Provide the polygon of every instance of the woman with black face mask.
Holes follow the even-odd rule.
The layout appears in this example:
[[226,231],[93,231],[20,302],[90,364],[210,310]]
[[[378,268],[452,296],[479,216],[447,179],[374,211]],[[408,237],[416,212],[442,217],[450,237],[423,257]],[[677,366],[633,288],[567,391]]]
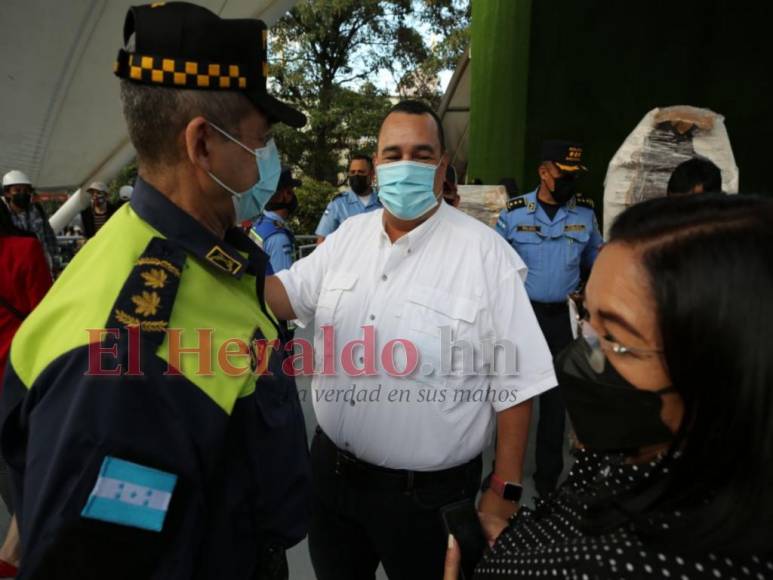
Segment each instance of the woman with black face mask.
[[[555,360],[562,392],[579,443],[576,462],[566,482],[546,501],[537,500],[536,510],[522,509],[509,521],[481,520],[491,546],[478,566],[474,578],[532,578],[542,576],[568,578],[773,578],[773,227],[773,201],[753,196],[710,196],[652,200],[627,209],[613,225],[609,241],[597,259],[583,297],[576,297],[576,340]],[[458,547],[451,540],[445,579],[454,578]]]

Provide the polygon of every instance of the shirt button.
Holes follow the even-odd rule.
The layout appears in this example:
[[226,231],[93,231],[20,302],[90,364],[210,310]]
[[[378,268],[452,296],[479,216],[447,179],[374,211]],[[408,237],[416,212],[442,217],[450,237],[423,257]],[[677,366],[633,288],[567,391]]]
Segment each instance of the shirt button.
[[385,274],[383,274],[381,278],[383,280],[381,281],[386,281],[388,278],[389,277]]
[[369,317],[370,320],[375,320],[375,315],[371,314]]

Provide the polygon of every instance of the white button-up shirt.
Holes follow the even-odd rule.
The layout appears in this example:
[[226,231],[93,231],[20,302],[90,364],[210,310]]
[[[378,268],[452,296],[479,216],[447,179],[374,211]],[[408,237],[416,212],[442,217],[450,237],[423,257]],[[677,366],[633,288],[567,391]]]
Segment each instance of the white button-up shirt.
[[[526,266],[516,252],[492,229],[441,201],[437,213],[392,244],[384,229],[382,209],[348,219],[310,255],[279,274],[301,326],[315,320],[314,352],[315,371],[310,392],[319,424],[337,446],[372,464],[397,469],[436,471],[465,463],[479,454],[490,440],[495,414],[556,386],[551,355],[524,288]],[[362,342],[365,325],[375,329],[375,374],[346,373],[340,359],[345,355],[360,369],[368,363]],[[397,376],[410,363],[409,346],[389,344],[393,340],[411,341],[419,356],[415,372],[406,377]],[[331,358],[324,362],[325,340],[332,325],[336,350],[331,353],[336,365],[333,373]],[[480,369],[474,373],[468,361],[470,351]],[[445,346],[452,340],[456,347],[451,358]],[[382,365],[385,351],[394,353],[393,359]],[[488,355],[496,342],[494,365]]]

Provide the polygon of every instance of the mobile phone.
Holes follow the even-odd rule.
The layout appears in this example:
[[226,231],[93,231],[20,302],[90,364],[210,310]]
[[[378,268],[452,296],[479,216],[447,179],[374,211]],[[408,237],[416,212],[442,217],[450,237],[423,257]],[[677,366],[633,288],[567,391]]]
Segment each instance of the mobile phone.
[[440,515],[442,519],[446,534],[452,534],[460,548],[461,553],[460,580],[471,580],[475,567],[482,558],[487,544],[473,500],[467,499],[444,506],[440,509]]

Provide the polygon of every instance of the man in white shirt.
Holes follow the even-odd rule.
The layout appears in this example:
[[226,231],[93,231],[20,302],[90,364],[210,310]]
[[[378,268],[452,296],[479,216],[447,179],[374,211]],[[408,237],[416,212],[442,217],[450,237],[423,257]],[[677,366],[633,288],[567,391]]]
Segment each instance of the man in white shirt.
[[[267,300],[279,318],[294,318],[304,325],[315,319],[315,367],[312,396],[320,428],[313,443],[314,501],[309,543],[314,568],[319,580],[372,578],[380,561],[391,578],[440,578],[447,541],[439,517],[440,507],[476,495],[481,479],[481,454],[496,424],[497,444],[494,483],[482,496],[479,509],[506,518],[516,510],[533,397],[556,385],[552,359],[524,289],[525,265],[495,231],[440,200],[447,165],[440,122],[430,108],[414,100],[396,104],[381,125],[376,162],[380,197],[385,209],[351,218],[310,255],[267,281]],[[486,345],[497,344],[495,366],[485,355]],[[501,372],[517,362],[517,373]],[[470,354],[480,368],[471,369]],[[448,344],[456,345],[450,358]]]

